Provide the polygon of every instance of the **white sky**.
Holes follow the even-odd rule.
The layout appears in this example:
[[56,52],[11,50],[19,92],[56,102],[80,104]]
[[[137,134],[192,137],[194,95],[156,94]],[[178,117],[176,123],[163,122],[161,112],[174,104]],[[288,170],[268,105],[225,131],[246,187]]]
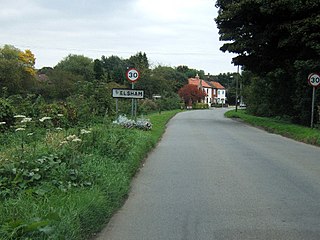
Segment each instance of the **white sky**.
[[114,55],[125,58],[135,54],[140,51],[146,53],[150,63],[154,66],[159,64],[173,67],[184,65],[213,74],[235,72],[236,68],[231,62],[233,55],[228,53],[224,53],[219,50],[223,43],[219,41],[218,31],[214,18],[218,15],[214,0],[68,0],[0,0],[0,46],[10,44],[22,50],[29,49],[36,55],[36,68],[47,66],[52,67],[69,54],[80,54],[94,59]]

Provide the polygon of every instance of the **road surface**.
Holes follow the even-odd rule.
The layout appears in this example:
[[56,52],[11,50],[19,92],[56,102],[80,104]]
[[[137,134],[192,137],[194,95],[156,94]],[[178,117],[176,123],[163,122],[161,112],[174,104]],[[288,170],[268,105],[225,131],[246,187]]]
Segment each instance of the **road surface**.
[[223,239],[246,240],[251,239],[320,240],[320,148],[296,142],[223,117],[224,109],[189,111],[178,114],[170,122],[162,140],[146,161],[145,165],[134,181],[130,195],[122,209],[113,217],[108,225],[98,236],[97,240],[202,240]]

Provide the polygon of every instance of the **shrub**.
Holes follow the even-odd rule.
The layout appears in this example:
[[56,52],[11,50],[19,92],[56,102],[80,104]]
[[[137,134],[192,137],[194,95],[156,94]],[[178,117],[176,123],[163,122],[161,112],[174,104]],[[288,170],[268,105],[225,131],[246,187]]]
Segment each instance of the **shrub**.
[[196,103],[194,104],[193,105],[193,109],[208,109],[209,108],[208,104],[204,103]]
[[4,99],[0,98],[0,131],[3,131],[7,129],[14,124],[14,114],[13,107]]
[[139,113],[146,114],[153,112],[158,110],[159,107],[157,103],[150,99],[144,99],[140,101],[139,102]]
[[67,116],[68,111],[64,105],[63,103],[51,103],[53,104],[48,104],[43,106],[42,109],[42,117],[49,117],[54,127],[64,127],[68,125]]

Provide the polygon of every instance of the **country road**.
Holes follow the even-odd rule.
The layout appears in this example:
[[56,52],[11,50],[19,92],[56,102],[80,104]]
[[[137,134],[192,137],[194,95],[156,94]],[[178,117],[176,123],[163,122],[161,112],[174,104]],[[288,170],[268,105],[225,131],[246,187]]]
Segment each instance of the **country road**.
[[111,220],[105,229],[98,236],[96,240],[197,240],[247,239],[320,240],[320,148],[304,144],[254,128],[240,122],[223,118],[224,109],[192,111],[180,113],[170,121],[162,140],[146,160],[145,165],[135,179],[128,199],[123,207]]

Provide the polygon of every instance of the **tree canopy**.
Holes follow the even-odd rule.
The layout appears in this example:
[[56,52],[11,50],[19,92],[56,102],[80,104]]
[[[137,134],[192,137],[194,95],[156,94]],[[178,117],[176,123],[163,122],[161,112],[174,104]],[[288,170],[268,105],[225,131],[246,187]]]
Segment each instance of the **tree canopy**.
[[[248,78],[243,78],[248,89],[247,93],[251,101],[248,110],[260,115],[283,116],[288,116],[295,122],[306,124],[310,116],[305,109],[310,104],[311,94],[311,89],[306,82],[308,74],[315,71],[319,71],[320,47],[320,2],[307,0],[217,0],[218,16],[215,20],[219,29],[220,39],[225,42],[220,50],[238,54],[233,59],[233,64],[242,66],[243,70],[252,72],[255,76]],[[257,106],[257,98],[265,100]],[[265,91],[257,91],[258,87]]]

